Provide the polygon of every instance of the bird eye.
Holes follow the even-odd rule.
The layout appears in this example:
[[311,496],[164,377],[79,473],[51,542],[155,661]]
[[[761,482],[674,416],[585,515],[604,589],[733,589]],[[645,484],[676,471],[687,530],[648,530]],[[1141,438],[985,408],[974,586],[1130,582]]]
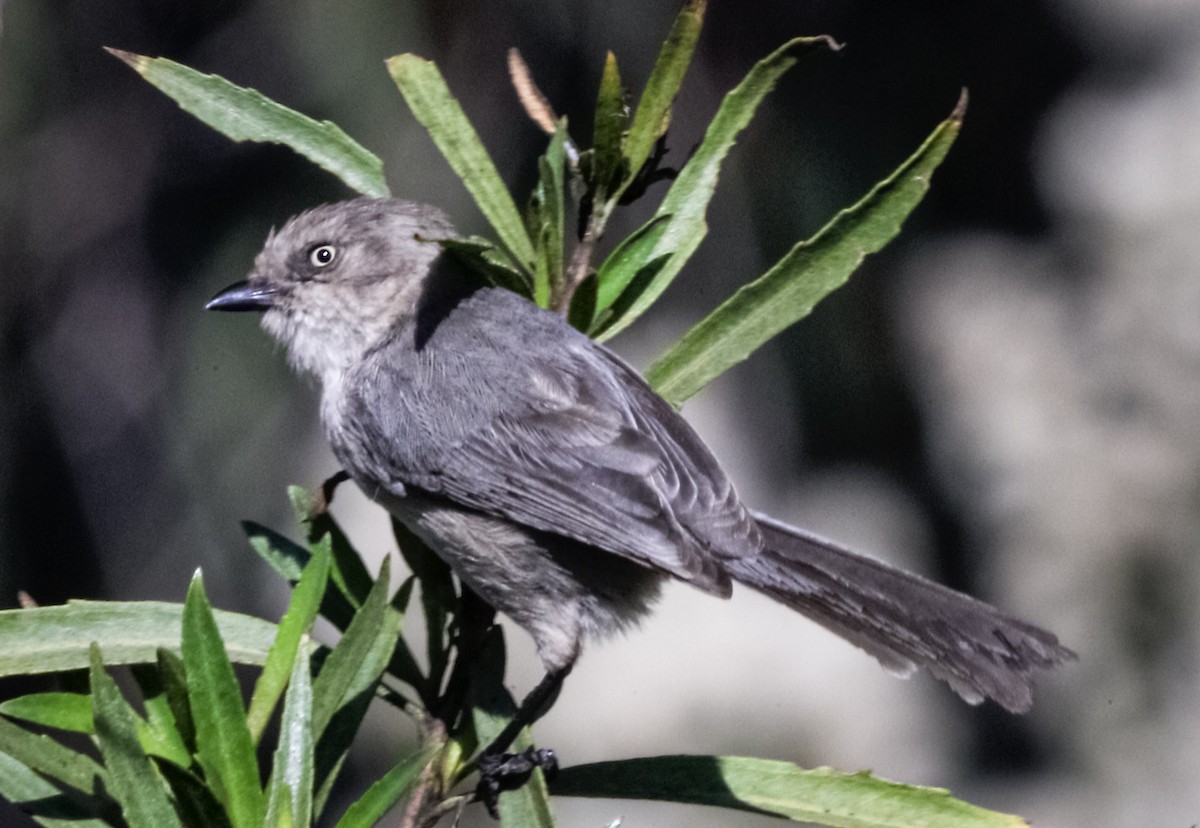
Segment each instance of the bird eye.
[[321,244],[311,249],[309,255],[309,261],[314,267],[321,268],[328,266],[335,260],[337,251],[333,245],[327,244]]

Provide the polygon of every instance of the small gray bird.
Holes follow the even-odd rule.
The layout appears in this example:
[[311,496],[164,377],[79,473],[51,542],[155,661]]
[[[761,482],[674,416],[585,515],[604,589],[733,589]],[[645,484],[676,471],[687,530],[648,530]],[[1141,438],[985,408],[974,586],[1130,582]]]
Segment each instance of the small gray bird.
[[[248,280],[225,289],[206,305],[210,310],[263,311],[263,327],[285,345],[293,367],[321,381],[321,419],[335,455],[356,484],[444,558],[465,584],[532,635],[548,676],[523,703],[516,722],[487,749],[480,768],[492,774],[522,723],[533,719],[578,657],[584,640],[625,628],[646,614],[663,581],[672,577],[724,599],[737,581],[792,607],[871,654],[890,672],[906,676],[923,666],[973,705],[989,697],[1010,711],[1025,712],[1032,704],[1032,673],[1074,657],[1052,634],[963,594],[856,554],[814,535],[748,510],[711,453],[680,415],[619,357],[569,326],[565,320],[504,289],[480,287],[454,269],[434,240],[454,234],[446,217],[435,208],[399,200],[358,199],[308,210],[269,237]],[[534,764],[552,761],[545,752],[524,757]]]

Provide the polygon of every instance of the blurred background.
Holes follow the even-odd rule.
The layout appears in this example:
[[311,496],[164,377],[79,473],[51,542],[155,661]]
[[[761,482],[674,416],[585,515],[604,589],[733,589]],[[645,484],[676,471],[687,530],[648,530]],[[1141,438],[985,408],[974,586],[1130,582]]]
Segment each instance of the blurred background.
[[[642,631],[590,648],[537,735],[570,763],[670,752],[760,755],[950,787],[960,797],[1049,826],[1188,826],[1200,819],[1200,679],[1197,675],[1200,479],[1200,6],[1179,0],[1070,0],[984,4],[713,0],[696,60],[675,110],[668,163],[683,162],[725,91],[788,36],[827,33],[848,44],[841,53],[809,56],[784,79],[729,157],[709,215],[710,237],[655,311],[613,344],[642,367],[685,329],[901,163],[970,88],[965,129],[903,235],[809,317],[685,406],[753,505],[975,594],[1056,631],[1081,660],[1041,679],[1033,712],[1015,718],[990,705],[972,709],[926,676],[897,682],[866,656],[767,600],[743,593],[724,603],[677,585]],[[0,14],[0,606],[12,607],[21,588],[45,605],[75,597],[180,600],[197,566],[217,606],[276,617],[287,595],[246,545],[237,522],[250,518],[294,533],[285,484],[315,485],[337,468],[320,435],[314,390],[291,376],[280,353],[248,317],[201,312],[212,293],[245,275],[268,229],[304,207],[349,195],[339,182],[281,147],[232,143],[184,114],[100,46],[169,57],[251,87],[313,116],[331,119],[384,159],[394,193],[442,205],[464,231],[487,232],[480,214],[402,102],[381,61],[408,50],[436,60],[516,192],[527,193],[545,139],[521,112],[505,73],[505,49],[518,46],[548,97],[585,142],[605,49],[616,52],[627,85],[640,90],[677,8],[675,2],[504,0],[209,0],[7,1]],[[664,805],[556,799],[561,825],[696,826],[777,824],[764,818]],[[392,550],[384,514],[344,486],[334,511],[374,562]],[[383,716],[348,777],[351,789],[393,761],[408,730]],[[516,630],[509,635],[514,693],[523,694],[539,677],[530,643]],[[610,231],[610,239],[637,226],[661,190]],[[23,816],[0,810],[3,825],[28,825]]]

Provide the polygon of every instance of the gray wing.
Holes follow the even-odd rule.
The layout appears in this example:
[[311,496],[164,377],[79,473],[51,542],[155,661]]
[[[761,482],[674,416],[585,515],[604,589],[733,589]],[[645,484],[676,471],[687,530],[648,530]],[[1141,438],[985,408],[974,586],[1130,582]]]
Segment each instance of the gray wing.
[[[756,554],[761,546],[759,530],[714,458],[684,420],[616,356],[571,331],[556,332],[541,342],[534,324],[531,338],[518,343],[479,342],[479,337],[432,344],[403,379],[406,388],[386,390],[390,376],[378,376],[359,416],[377,415],[398,398],[421,401],[384,417],[383,429],[392,433],[398,454],[385,462],[402,484],[535,529],[561,535],[665,571],[710,592],[728,596],[732,587],[719,559]],[[452,382],[448,360],[473,365],[472,383]],[[555,325],[536,314],[531,321]]]

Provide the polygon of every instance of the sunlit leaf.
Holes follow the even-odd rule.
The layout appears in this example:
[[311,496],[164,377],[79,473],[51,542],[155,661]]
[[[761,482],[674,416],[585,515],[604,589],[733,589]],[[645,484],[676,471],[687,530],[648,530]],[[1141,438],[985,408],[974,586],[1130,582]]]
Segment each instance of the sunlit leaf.
[[98,647],[93,646],[91,652],[90,683],[96,741],[108,773],[108,791],[118,802],[129,828],[165,828],[182,825],[163,784],[136,736],[136,714],[121,694],[115,682],[105,670]]
[[1027,823],[1018,817],[989,811],[953,798],[945,789],[911,786],[880,779],[866,772],[845,773],[826,768],[806,770],[788,762],[740,757],[662,756],[590,764],[561,769],[552,786],[554,795],[659,800],[705,805],[778,816],[801,822],[846,828],[1019,828]]
[[902,223],[928,190],[932,175],[951,147],[960,129],[965,107],[965,96],[948,119],[940,124],[911,158],[869,192],[860,202],[841,212],[810,240],[800,243],[759,279],[745,286],[677,341],[646,373],[646,378],[666,400],[680,404],[717,376],[746,357],[772,336],[807,315],[816,303],[845,282],[866,256],[879,250],[899,232]]
[[381,161],[329,121],[318,121],[274,102],[255,90],[235,85],[216,75],[205,74],[165,58],[153,58],[109,48],[109,52],[129,65],[146,80],[170,97],[183,109],[233,140],[279,143],[287,146],[338,177],[352,189],[365,195],[381,198],[389,196]]
[[437,146],[473,197],[476,203],[514,259],[526,272],[533,273],[535,259],[534,248],[514,201],[477,134],[434,63],[411,54],[403,54],[387,60],[388,69],[417,120],[424,126]]
[[756,64],[739,85],[725,96],[701,143],[679,173],[656,213],[656,217],[669,216],[666,227],[655,246],[644,253],[644,262],[631,264],[635,273],[652,260],[669,253],[670,258],[649,283],[643,286],[622,315],[613,317],[611,324],[600,333],[600,340],[610,338],[638,318],[663,292],[697,248],[707,232],[706,211],[716,186],[721,164],[740,133],[749,122],[760,103],[773,88],[780,77],[805,53],[817,47],[837,48],[833,41],[825,37],[793,39]]
[[182,654],[186,670],[188,698],[195,725],[198,758],[217,797],[224,805],[235,828],[256,828],[262,824],[264,808],[254,744],[247,726],[240,689],[204,591],[201,578],[198,572],[190,585],[185,603],[182,636]]

